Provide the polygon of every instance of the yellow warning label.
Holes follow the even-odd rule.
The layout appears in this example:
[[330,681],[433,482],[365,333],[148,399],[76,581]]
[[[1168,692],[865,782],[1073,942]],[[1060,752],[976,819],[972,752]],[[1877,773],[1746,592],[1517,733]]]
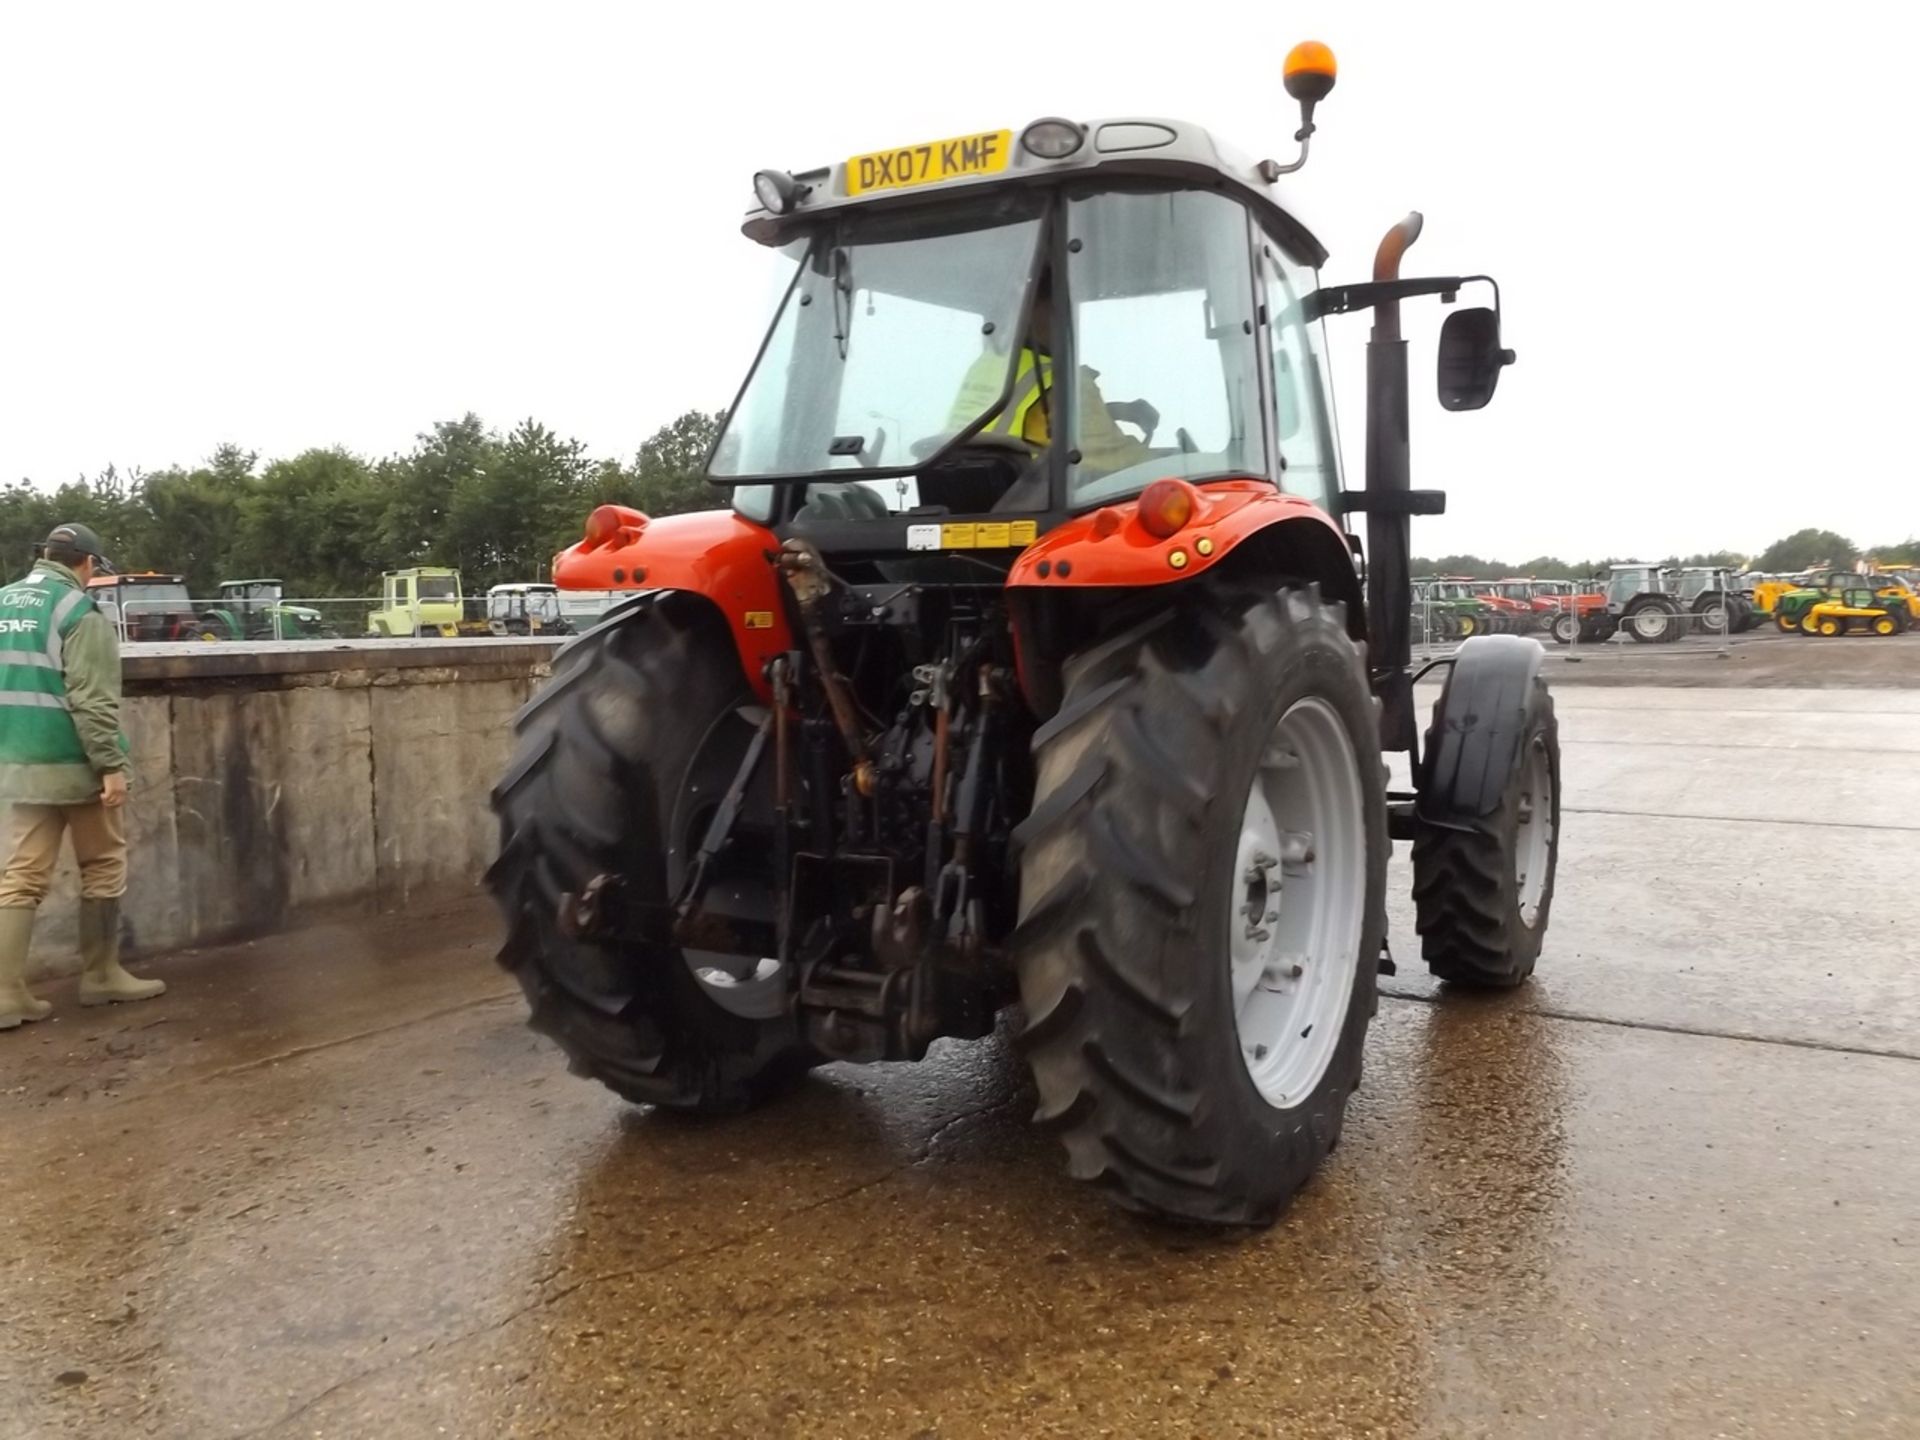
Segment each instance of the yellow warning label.
[[1010,524],[1006,522],[981,522],[977,524],[975,542],[978,548],[1006,548],[1011,544],[1010,533]]
[[980,528],[973,522],[943,523],[941,529],[941,548],[946,549],[977,548],[976,530]]
[[1010,546],[1023,547],[1033,544],[1037,537],[1037,522],[1033,520],[1019,520],[1010,523]]
[[752,630],[763,630],[773,628],[774,621],[772,611],[745,611],[745,628]]

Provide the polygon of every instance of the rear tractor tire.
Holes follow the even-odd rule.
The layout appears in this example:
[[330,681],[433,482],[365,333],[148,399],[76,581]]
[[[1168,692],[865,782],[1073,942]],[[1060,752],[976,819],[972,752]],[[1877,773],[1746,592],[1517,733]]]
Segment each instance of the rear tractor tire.
[[1551,635],[1555,642],[1561,645],[1572,645],[1579,635],[1582,627],[1577,617],[1572,612],[1562,612],[1552,617],[1550,624]]
[[[772,960],[716,955],[642,943],[561,923],[562,910],[603,876],[613,877],[620,899],[657,905],[671,899],[715,804],[732,778],[757,723],[736,651],[720,617],[698,596],[670,595],[637,599],[557,654],[552,681],[519,713],[515,759],[491,798],[500,821],[501,850],[486,879],[508,925],[499,961],[520,983],[531,1005],[529,1026],[557,1042],[575,1073],[597,1079],[628,1100],[705,1113],[737,1113],[783,1088],[819,1058],[801,1042],[785,1001],[791,977]],[[721,871],[709,885],[709,895],[724,889],[749,917],[773,887],[749,866],[739,873]]]
[[1628,632],[1633,640],[1640,643],[1670,643],[1677,640],[1681,622],[1675,605],[1659,596],[1648,596],[1631,602],[1622,613],[1621,624]]
[[[1465,986],[1496,989],[1519,985],[1533,973],[1547,929],[1555,885],[1560,827],[1560,755],[1553,701],[1544,680],[1535,676],[1525,729],[1494,805],[1484,817],[1456,817],[1444,825],[1421,821],[1412,850],[1416,927],[1430,971],[1440,979]],[[1447,722],[1449,694],[1443,692],[1422,750],[1426,765],[1434,766]],[[1421,785],[1422,793],[1449,788],[1429,773]]]
[[1026,1021],[1020,1040],[1040,1092],[1036,1123],[1059,1131],[1073,1177],[1107,1187],[1122,1206],[1200,1222],[1263,1225],[1273,1220],[1337,1144],[1376,1001],[1389,843],[1377,725],[1359,647],[1348,635],[1343,610],[1311,589],[1229,597],[1201,589],[1158,618],[1102,642],[1068,662],[1063,705],[1035,734],[1036,802],[1015,836],[1021,849],[1021,914],[1013,945]]

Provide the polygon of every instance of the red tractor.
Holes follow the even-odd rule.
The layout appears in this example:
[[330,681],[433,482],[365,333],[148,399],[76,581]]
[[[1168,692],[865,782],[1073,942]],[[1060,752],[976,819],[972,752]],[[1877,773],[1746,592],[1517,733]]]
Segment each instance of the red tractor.
[[1558,644],[1570,645],[1577,639],[1590,640],[1599,639],[1608,622],[1608,601],[1604,589],[1596,582],[1555,581],[1542,583],[1555,587],[1536,595],[1534,605],[1543,617],[1542,625]]
[[[988,1035],[1003,1010],[1072,1174],[1136,1208],[1212,1223],[1265,1223],[1338,1143],[1387,951],[1388,851],[1411,842],[1415,925],[1435,974],[1464,985],[1515,986],[1531,974],[1549,924],[1561,770],[1539,644],[1515,636],[1470,639],[1439,665],[1448,675],[1422,743],[1409,649],[1409,522],[1440,494],[1411,488],[1402,302],[1481,281],[1399,278],[1417,214],[1393,226],[1360,283],[1323,286],[1324,252],[1276,183],[1301,164],[1333,58],[1315,45],[1288,60],[1287,89],[1303,103],[1300,161],[1242,163],[1201,128],[1161,119],[1045,120],[796,172],[761,171],[745,232],[791,260],[791,286],[730,410],[708,473],[731,505],[662,519],[605,505],[557,560],[561,587],[632,592],[560,655],[517,723],[518,752],[494,793],[501,847],[488,881],[505,914],[504,963],[573,1067],[632,1100],[706,1114],[763,1102],[823,1061],[917,1060],[939,1038]],[[1335,444],[1321,317],[1371,309],[1365,487],[1346,489]],[[1448,317],[1438,344],[1441,405],[1482,407],[1510,354],[1494,306]],[[1388,790],[1384,754],[1412,758],[1413,789]]]
[[1476,595],[1488,608],[1488,632],[1495,634],[1526,634],[1538,628],[1538,618],[1532,602],[1537,582],[1526,578],[1510,578],[1497,581],[1477,582],[1474,587]]

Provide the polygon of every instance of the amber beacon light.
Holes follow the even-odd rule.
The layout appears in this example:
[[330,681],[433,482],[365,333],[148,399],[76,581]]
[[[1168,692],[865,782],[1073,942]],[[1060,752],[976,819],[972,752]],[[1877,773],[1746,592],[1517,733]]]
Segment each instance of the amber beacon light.
[[1299,157],[1290,165],[1282,166],[1271,160],[1263,161],[1258,170],[1270,184],[1280,176],[1298,171],[1306,163],[1311,138],[1317,128],[1313,119],[1315,108],[1333,89],[1337,76],[1337,66],[1332,50],[1319,41],[1303,41],[1289,51],[1283,65],[1283,81],[1288,94],[1300,104],[1301,124],[1294,137],[1301,147]]

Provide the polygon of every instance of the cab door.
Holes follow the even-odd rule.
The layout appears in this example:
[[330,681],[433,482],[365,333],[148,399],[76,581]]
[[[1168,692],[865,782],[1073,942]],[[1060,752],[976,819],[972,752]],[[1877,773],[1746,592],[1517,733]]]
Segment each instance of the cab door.
[[1283,492],[1301,497],[1339,520],[1340,465],[1322,320],[1306,318],[1305,301],[1319,287],[1316,271],[1289,256],[1278,239],[1263,233],[1259,238],[1258,270],[1263,300],[1270,433],[1277,451],[1273,467]]

